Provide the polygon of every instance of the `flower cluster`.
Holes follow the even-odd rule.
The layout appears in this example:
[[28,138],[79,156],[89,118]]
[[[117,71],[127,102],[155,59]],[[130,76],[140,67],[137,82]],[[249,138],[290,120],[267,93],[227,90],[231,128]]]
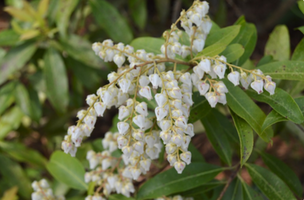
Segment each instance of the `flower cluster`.
[[[95,94],[88,95],[86,101],[89,107],[85,110],[81,110],[77,114],[78,121],[76,126],[69,127],[67,135],[62,143],[62,147],[65,152],[75,156],[77,149],[81,144],[84,138],[90,136],[95,125],[97,117],[102,117],[105,111],[113,106],[118,107],[118,114],[117,133],[106,133],[102,145],[107,150],[97,153],[89,151],[87,155],[92,171],[86,173],[85,178],[86,182],[94,181],[98,187],[97,191],[102,190],[106,197],[112,192],[120,193],[128,197],[135,190],[131,179],[137,180],[141,174],[145,174],[149,171],[152,160],[157,159],[164,144],[169,164],[174,167],[179,174],[183,171],[186,165],[191,163],[191,152],[187,150],[191,139],[194,135],[193,124],[189,123],[190,109],[194,103],[192,97],[194,90],[207,99],[211,107],[215,107],[217,103],[226,104],[226,94],[228,90],[222,79],[226,77],[236,86],[240,84],[246,89],[250,86],[260,94],[264,89],[272,95],[276,86],[269,76],[265,76],[260,70],[249,70],[230,64],[224,56],[208,57],[196,54],[203,50],[206,38],[212,26],[211,21],[207,15],[209,7],[207,2],[196,0],[188,11],[182,11],[179,19],[171,26],[171,30],[164,33],[165,42],[160,48],[162,54],[149,53],[142,49],[136,50],[131,46],[122,43],[114,44],[112,40],[106,40],[101,43],[97,42],[92,45],[94,53],[106,62],[114,62],[118,68],[117,72],[111,72],[108,76],[109,84],[99,88]],[[116,158],[111,153],[119,148],[122,152],[121,158]],[[188,46],[181,43],[181,35],[188,35]],[[90,199],[103,199],[97,195],[86,197]],[[176,27],[179,21],[185,33]],[[182,71],[180,66],[189,68]],[[227,68],[231,72],[226,76]]]
[[53,192],[48,183],[45,179],[43,179],[39,181],[40,182],[35,181],[32,183],[32,187],[34,191],[31,196],[32,200],[64,200],[66,199],[62,196],[57,196],[53,195]]
[[191,197],[183,197],[179,195],[176,195],[172,197],[161,197],[154,200],[195,200]]

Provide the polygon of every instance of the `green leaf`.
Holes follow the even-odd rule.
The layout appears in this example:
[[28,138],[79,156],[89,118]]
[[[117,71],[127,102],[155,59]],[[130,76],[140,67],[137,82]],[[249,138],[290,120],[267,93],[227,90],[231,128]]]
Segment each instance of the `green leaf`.
[[135,200],[135,199],[131,197],[127,197],[121,194],[114,194],[109,196],[109,200]]
[[258,62],[257,67],[264,65],[269,63],[274,62],[273,57],[272,55],[264,55],[266,56],[262,57],[260,61]]
[[21,143],[11,142],[4,142],[0,141],[0,149],[1,149],[11,156],[13,158],[21,162],[30,163],[30,164],[44,168],[44,167],[47,162],[45,158],[37,151],[27,148],[26,146]]
[[120,14],[116,8],[106,1],[94,0],[90,0],[91,7],[93,15],[97,24],[102,27],[113,40],[117,42],[129,43],[133,38],[133,35],[130,28],[126,22],[125,18],[122,16]]
[[242,199],[243,195],[242,187],[241,183],[238,179],[234,179],[230,185],[229,186],[222,199],[223,200],[231,200]]
[[300,0],[299,2],[298,0],[298,4],[299,8],[304,15],[304,2]]
[[267,165],[269,169],[285,182],[289,187],[292,190],[299,196],[302,196],[302,191],[303,193],[302,186],[299,179],[293,170],[287,165],[283,162],[277,158],[271,155],[265,153],[261,153],[261,155],[265,164]]
[[302,81],[304,78],[304,62],[302,61],[281,61],[279,62],[274,62],[260,66],[261,67],[257,67],[266,75],[267,75],[271,76],[274,79],[295,80],[299,80]]
[[169,13],[168,11],[170,8],[170,0],[156,0],[155,3],[159,18],[160,18],[159,21],[164,24],[166,20]]
[[20,37],[15,31],[11,29],[6,29],[8,30],[2,30],[0,33],[0,46],[13,46],[19,41],[19,37]]
[[294,99],[295,101],[298,105],[302,113],[303,116],[304,114],[304,97],[302,96],[303,97],[299,97]]
[[203,49],[203,51],[199,52],[195,57],[205,56],[209,56],[210,57],[218,55],[225,50],[227,45],[226,46],[220,43],[216,43]]
[[228,46],[227,47],[221,54],[222,55],[223,55],[227,58],[227,62],[231,63],[231,62],[235,61],[241,57],[243,55],[244,51],[245,51],[243,46],[239,44],[232,44]]
[[44,74],[46,83],[47,91],[47,95],[50,101],[58,113],[63,113],[65,110],[68,104],[69,99],[68,90],[68,81],[64,63],[61,56],[60,55],[55,49],[49,48],[46,53],[44,57],[45,64],[44,69]]
[[273,135],[273,131],[269,128],[263,132],[261,127],[263,123],[266,116],[264,113],[250,98],[241,88],[237,87],[236,87],[229,81],[225,79],[224,78],[224,82],[229,91],[226,95],[228,105],[233,112],[245,120],[264,141],[269,142],[271,138]]
[[190,110],[189,123],[193,123],[202,118],[206,116],[211,110],[211,108],[208,102],[204,97],[199,94],[199,92],[194,92],[192,98],[194,102]]
[[3,114],[0,119],[0,128],[1,126],[0,133],[0,139],[1,139],[5,138],[8,133],[12,130],[14,130],[18,128],[21,122],[23,116],[24,116],[22,111],[21,111],[19,107],[15,106]]
[[302,26],[300,27],[296,28],[299,30],[304,34],[304,26]]
[[273,109],[283,116],[292,121],[299,124],[303,122],[304,118],[301,111],[299,107],[294,100],[288,93],[283,90],[279,88],[276,88],[275,92],[273,95],[269,95],[269,93],[268,92],[264,92],[260,94],[257,94],[257,92],[251,89],[246,91],[246,92],[250,97],[255,99],[255,100],[269,104]]
[[221,181],[213,180],[209,182],[193,189],[185,191],[186,192],[179,193],[180,195],[185,196],[190,196],[192,197],[197,195],[200,194],[204,193],[213,189],[217,187],[225,184],[227,182]]
[[80,190],[86,190],[88,187],[86,183],[84,181],[84,177],[85,171],[83,167],[79,161],[75,158],[74,158],[67,154],[61,151],[55,151],[52,155],[48,164],[47,163],[47,168],[50,173],[59,181],[64,183],[72,188]]
[[31,184],[29,179],[24,172],[19,164],[15,162],[1,154],[0,155],[0,162],[1,164],[0,171],[2,178],[6,180],[6,184],[10,187],[14,186],[18,186],[18,192],[23,198],[28,199],[32,191]]
[[291,60],[298,61],[304,61],[304,38],[303,38],[296,47],[293,53]]
[[234,24],[238,25],[242,25],[241,26],[239,33],[236,37],[232,42],[232,44],[235,43],[241,44],[242,45],[244,49],[244,53],[242,55],[234,64],[240,66],[241,66],[249,59],[255,48],[257,40],[257,31],[255,25],[251,23],[247,23],[244,17],[243,16],[238,19],[238,21]]
[[272,125],[279,122],[284,121],[288,121],[287,119],[274,110],[272,110],[267,116],[264,121],[262,127],[262,131],[267,130],[265,129]]
[[134,46],[134,50],[145,49],[147,53],[161,54],[161,47],[165,42],[165,40],[160,38],[146,37],[141,37],[134,39],[130,44],[133,48]]
[[9,82],[9,83],[5,85],[0,88],[0,116],[14,101],[14,94],[15,82]]
[[188,149],[189,152],[190,150],[191,154],[191,162],[201,162],[201,163],[205,162],[205,160],[203,156],[199,150],[191,143],[190,142]]
[[231,115],[233,119],[239,136],[240,146],[240,155],[241,159],[240,163],[242,167],[243,166],[251,155],[253,149],[254,139],[252,128],[250,126],[247,122],[238,116],[233,112],[231,110]]
[[146,0],[128,0],[129,9],[131,13],[131,15],[134,21],[138,27],[142,30],[143,30],[146,24],[147,16],[147,9]]
[[137,199],[148,199],[160,197],[164,195],[169,195],[174,193],[178,193],[192,189],[204,184],[208,182],[214,178],[217,174],[223,170],[223,169],[216,166],[205,163],[192,163],[186,167],[182,174],[177,174],[176,169],[172,168],[164,172],[158,174],[146,182],[140,187],[137,195]]
[[5,56],[0,62],[0,72],[1,70],[0,77],[0,84],[7,80],[9,76],[10,76],[15,72],[21,69],[26,63],[33,55],[37,48],[34,42],[26,42],[22,44],[9,50],[8,52]]
[[104,151],[104,149],[102,145],[102,139],[101,138],[99,139],[95,139],[92,143],[92,147],[95,152],[100,152]]
[[247,169],[252,179],[252,180],[265,195],[267,197],[271,200],[296,200],[296,199],[291,192],[286,184],[272,172],[262,167],[252,164],[246,164]]
[[241,182],[243,190],[243,198],[241,199],[246,200],[264,200],[264,198],[260,195],[262,194],[257,193],[254,189],[249,186],[243,181],[241,179]]
[[213,147],[222,160],[229,165],[231,165],[232,154],[231,147],[228,140],[227,139],[226,134],[224,130],[220,124],[220,122],[213,113],[213,111],[206,116],[207,117],[201,118],[201,121],[206,130],[206,134]]
[[59,4],[57,15],[56,13],[56,24],[58,29],[61,36],[61,37],[65,38],[67,35],[67,30],[70,23],[70,18],[73,11],[76,7],[78,3],[79,0],[62,0],[64,1],[60,1],[56,2]]
[[285,60],[289,60],[290,54],[290,40],[288,30],[286,26],[284,25],[280,25],[276,26],[272,33],[270,35],[265,47],[265,55],[272,55],[274,60],[281,61]]

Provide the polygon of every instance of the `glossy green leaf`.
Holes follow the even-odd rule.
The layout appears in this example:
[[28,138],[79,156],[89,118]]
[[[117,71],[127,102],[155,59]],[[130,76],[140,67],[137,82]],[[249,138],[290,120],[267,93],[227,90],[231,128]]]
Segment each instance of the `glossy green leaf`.
[[244,120],[231,111],[231,115],[233,119],[238,133],[240,144],[240,156],[241,160],[240,162],[241,166],[244,165],[250,156],[252,152],[253,148],[254,141],[254,137],[252,129],[248,123]]
[[286,26],[284,25],[280,25],[276,26],[272,33],[270,35],[265,47],[265,55],[272,55],[274,60],[281,61],[285,60],[289,60],[290,54],[290,40],[288,30]]
[[295,80],[300,80],[300,81],[304,80],[304,62],[302,61],[281,61],[279,62],[274,62],[260,66],[261,67],[257,67],[266,75],[267,75],[271,76],[274,79]]
[[109,200],[135,200],[135,199],[131,197],[127,197],[121,194],[114,194],[109,196]]
[[231,147],[227,138],[224,130],[220,124],[220,120],[219,122],[216,117],[213,113],[212,111],[205,117],[200,119],[206,131],[206,134],[213,147],[221,159],[222,160],[229,165],[231,165],[232,154]]
[[147,9],[146,0],[128,0],[129,9],[132,17],[137,26],[142,30],[143,30],[146,24],[147,16]]
[[0,141],[0,148],[13,158],[16,160],[34,165],[35,166],[44,167],[47,161],[46,160],[39,152],[26,147],[26,146],[21,143],[11,142],[4,142]]
[[141,37],[134,39],[130,44],[133,48],[134,46],[134,50],[145,49],[146,52],[151,53],[157,54],[161,54],[161,47],[165,42],[165,40],[160,38],[146,37]]
[[191,154],[191,162],[201,162],[201,163],[205,162],[205,160],[203,156],[199,150],[191,143],[190,142],[188,149],[189,152],[190,150]]
[[103,28],[104,30],[114,41],[119,42],[128,43],[133,39],[133,35],[129,26],[123,16],[121,15],[120,14],[116,8],[106,1],[94,0],[90,0],[91,7],[93,15],[97,24]]
[[168,195],[185,191],[197,187],[206,183],[213,179],[217,174],[223,170],[223,169],[216,166],[205,163],[192,163],[186,167],[182,174],[177,174],[176,169],[172,168],[164,172],[158,174],[146,182],[140,187],[137,195],[137,199],[148,199],[160,197],[164,195]]
[[9,83],[5,85],[0,88],[0,116],[14,101],[14,94],[15,82],[9,82]]
[[304,97],[302,96],[303,97],[299,97],[294,99],[295,101],[298,105],[302,113],[303,116],[304,114]]
[[268,92],[264,92],[260,94],[259,94],[255,91],[251,89],[246,91],[247,94],[252,98],[253,98],[258,101],[267,103],[268,104],[276,111],[283,116],[292,121],[296,123],[302,123],[304,120],[304,118],[301,111],[299,107],[294,100],[288,93],[283,90],[279,88],[276,88],[275,92],[273,95],[269,95],[269,93]]
[[244,52],[240,58],[233,64],[235,64],[239,66],[242,66],[250,57],[255,48],[257,40],[257,31],[255,25],[251,23],[247,23],[244,17],[243,16],[238,19],[238,21],[234,24],[238,25],[242,25],[241,26],[239,33],[236,37],[232,42],[232,44],[235,43],[241,44],[244,48]]
[[56,21],[57,27],[62,38],[67,36],[67,30],[70,23],[70,18],[73,11],[76,7],[78,3],[79,0],[63,0],[56,2],[59,4],[58,7],[58,11],[56,17]]
[[298,4],[299,8],[304,15],[304,2],[300,0],[298,2]]
[[290,189],[294,191],[298,196],[302,196],[303,189],[299,179],[293,170],[281,160],[271,155],[265,153],[261,153],[261,155],[263,159],[264,162],[270,170],[274,173],[288,185]]
[[296,200],[292,193],[286,184],[278,177],[275,174],[268,170],[262,167],[252,164],[246,164],[246,167],[252,179],[252,180],[265,195],[265,196],[269,198],[269,200]]
[[84,181],[84,177],[85,171],[82,165],[79,161],[78,159],[72,157],[68,154],[63,153],[65,152],[59,151],[55,151],[52,155],[48,164],[47,163],[47,168],[48,170],[52,175],[54,177],[59,181],[64,183],[72,188],[80,190],[86,190],[88,187],[86,183]]
[[10,186],[8,187],[17,186],[18,188],[18,192],[23,198],[28,199],[31,194],[32,190],[30,181],[22,169],[20,165],[12,160],[1,154],[0,155],[0,164],[1,162],[0,172],[3,179],[6,180],[6,184]]
[[0,46],[14,46],[19,40],[20,35],[18,35],[15,31],[11,29],[6,29],[8,30],[2,30],[0,33]]
[[207,47],[213,45],[217,43],[220,43],[226,46],[232,42],[233,40],[238,34],[240,30],[241,26],[239,25],[233,25],[221,29],[217,31],[212,34],[209,34],[206,40],[205,45]]
[[288,121],[288,119],[284,117],[274,110],[272,110],[267,116],[264,121],[262,127],[262,131],[264,130],[270,126],[276,123],[283,121]]
[[14,106],[14,107],[10,109],[1,116],[0,121],[0,139],[1,139],[5,138],[8,133],[12,130],[14,130],[18,128],[24,115],[20,108],[18,106]]
[[274,62],[273,57],[272,55],[265,55],[265,56],[261,58],[257,65],[257,67],[264,65],[269,63]]
[[50,101],[58,113],[63,113],[66,108],[68,104],[69,99],[68,90],[68,80],[65,68],[64,63],[61,56],[60,55],[55,49],[49,48],[46,53],[44,57],[45,64],[44,69],[44,74],[46,83],[47,91],[47,95]]
[[226,48],[227,44],[226,46],[220,43],[216,43],[203,49],[203,51],[202,51],[195,56],[196,57],[204,56],[208,56],[210,57],[218,55],[223,52]]
[[291,60],[298,61],[304,61],[304,38],[303,38],[296,47],[293,53]]
[[202,118],[206,116],[211,110],[211,108],[208,102],[204,97],[199,94],[199,92],[194,92],[192,98],[194,102],[190,110],[189,123],[193,123]]
[[264,200],[264,199],[261,194],[260,194],[254,190],[254,189],[249,186],[243,181],[241,180],[242,187],[243,191],[243,198],[241,199],[246,200]]
[[21,69],[29,60],[32,56],[36,50],[36,45],[32,42],[29,41],[22,44],[9,50],[7,54],[5,56],[0,62],[0,72],[1,70],[0,77],[0,84],[1,84],[8,79],[7,78],[13,74],[15,72]]
[[239,44],[230,44],[232,45],[228,45],[226,49],[220,54],[223,55],[227,58],[227,62],[231,63],[231,62],[235,61],[241,57],[243,55],[244,51],[245,51],[243,46]]
[[271,138],[273,135],[273,131],[269,128],[263,132],[261,127],[263,123],[266,116],[264,113],[250,98],[241,88],[237,87],[236,87],[229,81],[225,79],[224,78],[224,82],[229,91],[226,95],[228,105],[233,112],[245,120],[264,141],[269,142]]
[[223,200],[237,200],[237,199],[241,200],[243,197],[243,192],[241,183],[238,179],[234,179],[229,186],[224,195],[222,199]]

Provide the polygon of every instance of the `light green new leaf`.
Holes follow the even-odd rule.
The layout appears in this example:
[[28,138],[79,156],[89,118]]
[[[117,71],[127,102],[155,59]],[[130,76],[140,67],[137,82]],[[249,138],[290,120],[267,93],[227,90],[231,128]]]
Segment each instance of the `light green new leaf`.
[[16,82],[12,81],[5,85],[0,88],[0,116],[14,101],[14,87],[15,89]]
[[0,77],[0,84],[1,84],[8,79],[7,78],[13,74],[15,72],[21,69],[32,56],[36,50],[36,46],[34,42],[29,41],[20,45],[9,50],[7,54],[5,56],[0,62],[0,72],[1,70]]
[[24,199],[28,199],[32,191],[31,184],[29,179],[24,172],[19,164],[15,162],[7,157],[1,154],[0,155],[0,164],[1,162],[0,172],[2,179],[6,180],[6,184],[10,187],[17,186],[18,188],[18,192]]
[[109,200],[135,200],[135,199],[131,197],[127,197],[121,194],[114,194],[109,196]]
[[264,92],[260,94],[259,94],[255,91],[251,89],[246,91],[246,92],[250,97],[255,99],[255,100],[269,104],[272,108],[284,117],[294,122],[299,124],[303,122],[304,118],[301,111],[299,107],[294,100],[288,93],[281,89],[280,88],[276,88],[275,93],[271,96],[268,92]]
[[301,0],[299,0],[298,3],[299,8],[304,15],[304,2]]
[[261,153],[261,155],[265,164],[267,165],[269,169],[284,181],[289,187],[292,190],[299,196],[302,196],[302,191],[303,193],[302,186],[299,179],[293,170],[283,162],[277,158],[271,155],[265,153]]
[[147,16],[147,9],[146,0],[128,0],[129,9],[132,17],[137,26],[142,30],[143,30],[146,24]]
[[265,55],[272,55],[274,60],[281,61],[285,60],[289,60],[290,54],[290,40],[288,30],[286,26],[284,25],[280,25],[276,26],[272,33],[270,35],[265,47]]
[[214,114],[212,110],[208,115],[203,118],[201,118],[201,121],[206,130],[206,134],[213,147],[222,160],[229,165],[231,165],[232,154],[231,147],[227,138],[225,134],[226,134],[220,123]]
[[146,37],[141,37],[134,39],[130,44],[133,48],[134,46],[134,50],[145,49],[146,52],[148,53],[161,54],[161,47],[165,42],[165,40],[160,38]]
[[240,146],[240,155],[241,159],[240,163],[242,167],[246,162],[250,156],[252,152],[253,148],[254,141],[254,137],[252,129],[248,123],[244,120],[231,111],[231,115],[233,119],[235,125],[239,136]]
[[15,32],[15,31],[11,29],[6,29],[8,30],[2,30],[0,33],[0,46],[14,46],[19,40],[20,35]]
[[304,26],[300,26],[302,27],[298,27],[298,31],[299,29],[304,35]]
[[148,199],[160,197],[164,195],[168,195],[185,191],[195,188],[208,182],[214,178],[219,172],[223,171],[223,169],[216,166],[205,163],[192,163],[186,167],[182,174],[177,174],[176,169],[172,168],[164,172],[158,174],[149,180],[144,183],[139,189],[137,195],[137,199]]
[[267,130],[265,129],[272,125],[279,122],[284,121],[288,121],[288,119],[279,114],[277,111],[273,110],[267,115],[267,116],[264,121],[262,127],[262,131]]
[[304,61],[282,61],[278,62],[272,62],[258,67],[265,75],[269,75],[270,76],[274,79],[295,80],[298,80],[303,81],[304,79]]
[[258,107],[242,89],[238,87],[236,87],[229,81],[225,79],[223,81],[228,89],[229,92],[226,94],[227,102],[228,105],[233,112],[245,120],[254,130],[265,142],[270,142],[270,140],[273,135],[273,131],[269,128],[263,132],[261,127],[266,117],[265,113]]
[[296,47],[293,53],[291,60],[298,61],[304,61],[304,38],[303,38]]
[[241,57],[243,55],[244,51],[245,51],[243,46],[239,44],[232,44],[228,46],[227,47],[221,54],[222,55],[226,57],[227,58],[227,62],[231,63],[231,62],[235,61]]
[[194,57],[196,57],[205,56],[210,57],[218,55],[225,50],[227,45],[224,45],[220,43],[216,43],[212,45],[205,48],[199,53]]
[[47,165],[47,170],[59,181],[64,183],[72,188],[80,190],[86,190],[88,187],[86,183],[84,181],[84,177],[85,171],[79,160],[61,151],[55,151],[52,155],[48,164]]
[[69,101],[68,88],[68,81],[64,63],[61,56],[60,55],[55,49],[49,48],[46,53],[44,57],[45,64],[44,69],[44,74],[46,83],[47,91],[47,95],[50,101],[58,113],[63,113],[67,106]]
[[251,23],[247,23],[244,17],[245,16],[243,16],[239,18],[235,24],[236,25],[241,25],[241,27],[239,33],[236,37],[232,42],[232,44],[236,43],[241,44],[244,48],[244,52],[242,55],[234,64],[241,66],[249,59],[256,45],[257,39],[257,31],[255,25]]
[[102,27],[105,31],[114,41],[119,42],[128,43],[133,39],[133,35],[129,26],[123,16],[121,16],[117,9],[109,3],[106,1],[102,0],[90,0],[91,7],[93,15],[97,24]]
[[23,113],[18,106],[14,106],[14,107],[10,109],[1,116],[0,121],[0,140],[6,137],[7,134],[12,130],[14,130],[18,128],[24,115]]
[[257,165],[251,164],[246,164],[246,167],[252,179],[252,180],[265,195],[265,196],[269,198],[269,200],[296,200],[292,193],[286,184],[278,177],[272,172],[264,168]]
[[206,116],[211,110],[211,108],[208,102],[204,97],[199,94],[199,92],[194,92],[192,98],[194,102],[190,110],[189,123],[193,123],[202,118]]

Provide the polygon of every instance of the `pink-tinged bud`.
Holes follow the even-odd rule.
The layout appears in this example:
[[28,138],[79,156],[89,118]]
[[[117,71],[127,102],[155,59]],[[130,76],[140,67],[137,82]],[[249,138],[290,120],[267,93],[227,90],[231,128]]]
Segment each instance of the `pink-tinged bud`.
[[251,83],[251,87],[256,91],[257,91],[258,94],[261,94],[263,91],[263,81],[261,80],[257,80]]
[[185,163],[181,161],[178,161],[174,163],[174,167],[179,175],[180,174],[181,174],[185,167]]
[[191,162],[191,155],[192,155],[190,151],[186,151],[188,152],[183,152],[185,153],[180,154],[180,158],[185,162],[187,163],[185,164],[190,164]]

